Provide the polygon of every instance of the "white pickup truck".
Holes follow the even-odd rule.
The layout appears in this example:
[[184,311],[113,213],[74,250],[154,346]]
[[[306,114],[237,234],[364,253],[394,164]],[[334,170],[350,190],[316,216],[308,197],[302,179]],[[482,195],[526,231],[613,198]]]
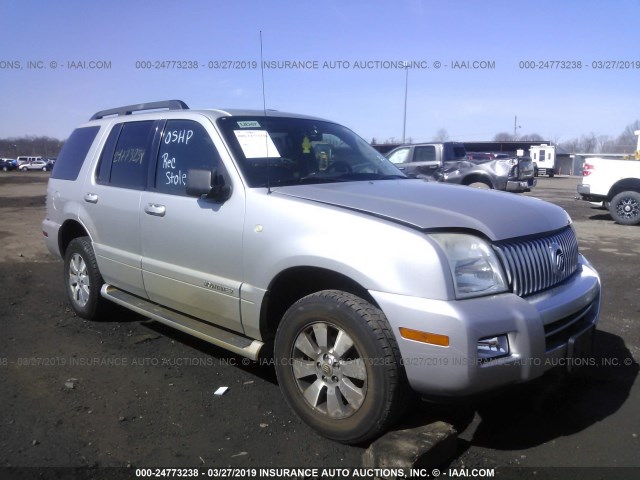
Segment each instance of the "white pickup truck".
[[589,158],[583,168],[583,182],[576,187],[583,200],[594,202],[601,202],[608,203],[610,215],[617,223],[625,225],[634,225],[640,223],[640,161],[634,160],[612,160],[600,158]]

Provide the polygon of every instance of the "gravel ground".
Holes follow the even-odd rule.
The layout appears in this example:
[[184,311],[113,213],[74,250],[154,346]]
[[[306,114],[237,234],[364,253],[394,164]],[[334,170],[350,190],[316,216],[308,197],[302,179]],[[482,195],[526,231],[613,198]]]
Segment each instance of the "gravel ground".
[[[0,174],[0,238],[4,247],[0,253],[0,347],[0,467],[285,467],[358,468],[366,445],[351,448],[319,437],[291,414],[279,391],[272,365],[253,363],[129,312],[118,310],[111,322],[86,322],[76,317],[66,303],[62,279],[62,264],[46,253],[40,231],[48,173]],[[582,250],[600,272],[603,283],[603,307],[596,339],[595,364],[570,377],[555,371],[537,381],[485,399],[445,405],[421,404],[406,419],[402,427],[422,425],[433,420],[447,420],[460,431],[458,457],[447,468],[522,467],[544,472],[545,467],[640,467],[640,395],[636,380],[640,355],[640,280],[638,273],[640,246],[640,228],[615,225],[606,212],[574,198],[577,177],[540,178],[538,187],[528,194],[563,206],[573,217]],[[223,396],[212,395],[222,385],[230,388]]]

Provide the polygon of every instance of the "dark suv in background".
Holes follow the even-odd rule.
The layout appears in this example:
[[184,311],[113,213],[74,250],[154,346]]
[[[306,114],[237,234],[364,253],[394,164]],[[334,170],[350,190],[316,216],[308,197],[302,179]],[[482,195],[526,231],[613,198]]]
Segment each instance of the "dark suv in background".
[[17,167],[16,161],[12,159],[5,158],[1,158],[3,159],[0,159],[0,170],[5,171],[5,172],[15,170]]

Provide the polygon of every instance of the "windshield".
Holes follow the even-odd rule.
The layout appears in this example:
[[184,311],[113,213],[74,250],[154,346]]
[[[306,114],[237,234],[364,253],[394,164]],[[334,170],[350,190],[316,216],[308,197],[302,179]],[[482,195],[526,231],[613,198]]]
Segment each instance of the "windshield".
[[401,178],[408,178],[384,157],[349,129],[333,123],[307,119],[263,116],[245,117],[221,117],[217,123],[230,148],[249,187],[261,187],[333,182]]

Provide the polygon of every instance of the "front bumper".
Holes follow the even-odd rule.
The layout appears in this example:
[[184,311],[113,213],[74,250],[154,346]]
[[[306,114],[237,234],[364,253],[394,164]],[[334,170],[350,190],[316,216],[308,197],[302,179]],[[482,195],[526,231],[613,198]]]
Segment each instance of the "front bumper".
[[[458,301],[441,301],[373,291],[370,292],[388,318],[400,349],[403,364],[411,387],[421,394],[439,396],[467,396],[530,380],[559,365],[571,366],[574,344],[584,332],[583,338],[592,333],[598,320],[600,304],[600,283],[598,275],[584,257],[580,257],[580,268],[571,278],[549,290],[524,298],[511,293]],[[478,340],[506,334],[509,342],[509,352],[506,356],[486,362],[479,359]],[[402,327],[449,337],[449,347],[438,346],[403,338],[398,330]]]
[[534,177],[522,180],[507,180],[506,190],[516,192],[528,191],[529,190],[537,185],[537,181]]

